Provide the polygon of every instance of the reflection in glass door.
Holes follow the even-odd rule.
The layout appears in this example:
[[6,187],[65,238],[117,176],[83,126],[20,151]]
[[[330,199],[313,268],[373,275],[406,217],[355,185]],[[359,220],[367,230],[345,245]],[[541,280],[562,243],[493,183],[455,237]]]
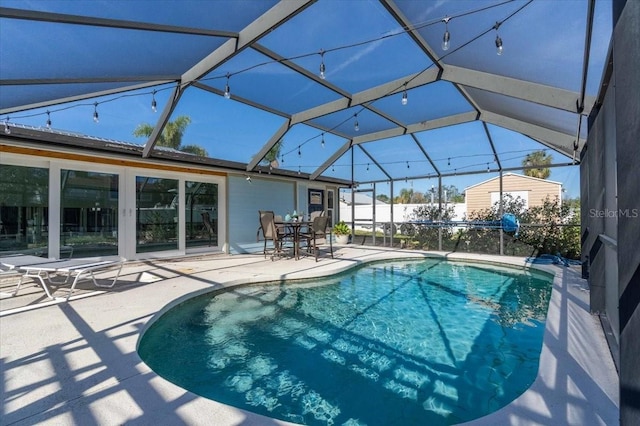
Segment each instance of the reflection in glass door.
[[218,245],[218,184],[189,181],[185,181],[185,186],[186,204],[185,202],[186,247],[214,246]]
[[28,167],[1,164],[0,169],[0,256],[11,254],[31,254],[41,256],[48,256],[48,244],[49,170],[44,168]]
[[178,249],[178,223],[179,219],[178,204],[178,180],[172,179],[136,176],[136,252],[140,253]]
[[60,206],[61,210],[60,237],[60,257],[79,257],[113,255],[118,255],[118,175],[114,174],[61,169],[61,193]]

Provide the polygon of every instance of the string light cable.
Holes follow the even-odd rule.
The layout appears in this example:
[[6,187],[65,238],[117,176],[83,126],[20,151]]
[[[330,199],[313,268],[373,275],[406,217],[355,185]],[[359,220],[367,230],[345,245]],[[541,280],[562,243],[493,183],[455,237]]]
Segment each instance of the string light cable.
[[[328,49],[313,53],[307,53],[283,59],[267,61],[250,66],[232,73],[228,71],[225,76],[216,76],[199,79],[199,81],[205,81],[226,78],[224,97],[230,99],[230,92],[229,81],[231,76],[244,73],[259,67],[275,63],[281,63],[287,61],[291,61],[320,54],[321,58],[320,72],[326,76],[326,67],[324,63],[324,56],[328,53],[360,46],[379,41],[440,23],[446,20],[446,25],[453,19],[481,12],[513,2],[515,0],[506,0],[499,3],[423,23],[405,27],[398,31],[385,34],[379,37]],[[299,153],[301,147],[320,136],[324,147],[324,133],[331,132],[351,119],[355,117],[354,130],[359,131],[358,115],[378,100],[402,90],[402,102],[404,106],[408,102],[407,87],[410,83],[432,68],[437,63],[449,55],[456,52],[482,37],[492,30],[498,30],[501,24],[510,19],[534,1],[530,0],[524,4],[501,21],[462,44],[441,57],[398,87],[391,90],[377,99],[361,105],[360,109],[352,116],[344,120],[333,127],[324,131],[320,134],[307,139],[298,145]],[[75,104],[45,112],[49,118],[51,111],[56,113],[70,109],[90,105],[94,105],[94,121],[98,123],[98,106],[104,103],[111,102],[127,97],[152,95],[152,110],[156,108],[155,93],[167,90],[172,90],[176,87],[181,87],[192,84],[191,82],[181,83],[171,84],[168,87],[155,89],[151,92],[138,93],[132,94],[127,93],[98,102],[92,104],[82,103]],[[14,118],[28,118],[38,116],[44,113],[38,113],[22,115]],[[5,134],[8,129],[8,117],[5,117]],[[502,42],[498,45],[499,35],[496,39],[496,46],[500,51]],[[280,155],[283,162],[285,155],[290,154],[293,150]]]
[[[405,27],[397,31],[385,34],[378,37],[336,47],[328,49],[321,49],[320,52],[307,53],[276,60],[272,60],[261,62],[234,72],[228,72],[224,75],[220,76],[215,76],[197,79],[201,82],[222,79],[227,79],[227,86],[229,80],[232,76],[245,73],[257,68],[275,63],[281,63],[309,57],[320,54],[323,59],[325,54],[342,50],[349,49],[381,41],[434,25],[442,22],[442,18],[431,20]],[[182,88],[193,83],[192,82],[176,83],[164,88],[154,89],[151,91],[132,94],[126,93],[104,100],[97,102],[99,105],[104,103],[111,102],[127,97],[152,95],[152,106],[155,98],[155,94],[164,91],[173,90],[175,86]],[[505,0],[501,2],[459,13],[449,17],[451,19],[480,13],[493,8],[497,8],[516,0]],[[55,113],[61,112],[69,109],[88,106],[89,105],[94,106],[96,103],[79,103],[67,106],[50,110],[50,112]],[[15,116],[14,119],[30,118],[47,114],[45,111],[32,114],[24,114],[19,116]],[[529,0],[525,5],[513,13],[502,21],[503,23],[520,10],[534,0]],[[395,88],[391,93],[398,91]]]

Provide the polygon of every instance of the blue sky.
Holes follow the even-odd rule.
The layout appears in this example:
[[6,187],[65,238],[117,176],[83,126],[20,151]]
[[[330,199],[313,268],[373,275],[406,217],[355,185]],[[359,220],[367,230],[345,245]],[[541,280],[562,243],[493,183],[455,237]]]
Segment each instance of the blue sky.
[[[279,64],[270,64],[246,70],[267,60],[257,51],[246,50],[206,76],[208,85],[223,90],[229,72],[232,100],[199,89],[187,88],[172,116],[187,115],[193,120],[185,133],[183,143],[201,145],[214,157],[247,163],[284,122],[284,118],[235,102],[233,96],[250,96],[260,102],[271,100],[274,107],[286,113],[295,113],[338,98],[336,93],[304,79]],[[579,25],[585,14],[577,14],[577,20],[567,19],[569,11],[586,7],[583,0],[567,0],[562,2],[534,1],[522,16],[503,25],[500,30],[505,43],[505,54],[499,58],[491,51],[493,32],[449,58],[454,65],[466,66],[469,60],[486,70],[503,69],[505,74],[537,81],[545,68],[556,67],[552,77],[568,90],[577,90],[575,74],[581,70],[581,57],[576,50],[558,52],[560,39],[578,47],[585,40]],[[375,0],[347,2],[319,2],[261,40],[261,44],[286,57],[293,57],[401,32],[398,26]],[[164,86],[121,94],[1,116],[11,121],[43,128],[49,116],[54,129],[127,142],[143,144],[146,140],[133,137],[133,131],[139,123],[155,124],[160,112],[151,112],[151,101],[154,96],[160,110],[166,104],[170,86]],[[422,70],[431,64],[406,60],[418,51],[406,35],[402,35],[332,52],[324,57],[327,67],[327,80],[352,93]],[[112,45],[105,29],[83,28],[78,38],[78,26],[54,44],[48,31],[56,24],[34,24],[15,21],[21,43],[3,45],[0,58],[21,62],[36,61],[30,69],[64,73],[73,72],[73,68],[65,69],[66,58],[88,59],[80,64],[97,73],[100,58],[86,40],[98,40],[109,49],[99,51],[108,58],[120,58],[127,54],[120,39]],[[443,173],[478,171],[477,175],[446,177],[442,183],[456,186],[460,190],[496,175],[485,170],[497,168],[480,121],[415,135]],[[153,7],[153,2],[122,2],[115,8],[113,2],[84,2],[34,1],[29,3],[3,0],[3,7],[25,7],[74,14],[88,11],[116,19],[127,19],[130,12],[163,22],[185,20],[181,24],[199,26],[213,25],[201,14],[194,15],[203,3],[186,1],[185,6],[171,15]],[[374,106],[385,113],[400,117],[407,123],[468,111],[470,107],[450,83],[442,81],[409,91],[409,106],[400,107],[399,95],[375,101]],[[348,140],[305,125],[296,125],[284,137],[282,168],[311,173]],[[391,174],[431,174],[433,169],[416,147],[415,142],[404,137],[361,145]],[[151,59],[160,59],[158,73],[175,72],[181,63],[189,63],[183,39],[149,37],[145,34],[135,42],[135,54],[149,53]],[[490,125],[488,129],[504,167],[517,167],[526,154],[542,146],[517,133]],[[397,0],[407,10],[414,9],[419,22],[500,2],[440,1],[426,3]],[[610,1],[597,2],[596,29],[592,49],[601,57],[608,47],[608,38],[596,37],[600,32],[607,34],[610,17]],[[579,197],[579,167],[552,168],[550,179],[564,184],[568,198]],[[356,148],[357,180],[383,180],[384,175],[367,155]],[[351,116],[356,108],[317,119],[317,123],[327,128],[337,127],[346,134],[353,133]],[[389,126],[381,117],[364,110],[358,118],[362,135],[384,129]],[[519,1],[507,6],[508,10],[497,8],[474,16],[474,20],[492,23],[507,16],[525,2]],[[350,177],[350,156],[347,152],[326,174],[346,179]],[[400,178],[395,185],[396,194],[405,186],[425,192],[438,180],[424,179],[406,182]],[[460,24],[451,24],[452,42],[460,44],[472,29],[461,17]],[[211,17],[220,28],[236,31],[243,26],[232,13],[226,20],[218,14]],[[602,63],[591,63],[588,85],[590,92],[597,90]],[[295,60],[298,65],[316,73],[320,55],[308,55]],[[421,34],[428,40],[441,39],[442,25],[425,26]],[[104,72],[123,72],[122,65],[111,60],[104,63]],[[572,159],[550,150],[554,163],[569,163]],[[547,16],[545,24],[532,29],[525,22]],[[149,68],[154,62],[140,58],[133,69]],[[558,64],[544,63],[545,54],[562,59]],[[197,50],[211,47],[199,40],[189,45]],[[393,63],[393,67],[377,66],[381,57]],[[94,107],[99,112],[99,123],[93,122]],[[4,38],[11,29],[6,25],[0,31]],[[252,4],[244,2],[237,12],[250,13],[242,7]],[[548,28],[561,28],[561,34]],[[383,185],[378,185],[378,192],[384,192]],[[432,100],[447,99],[447,104]],[[535,51],[544,45],[545,52]]]

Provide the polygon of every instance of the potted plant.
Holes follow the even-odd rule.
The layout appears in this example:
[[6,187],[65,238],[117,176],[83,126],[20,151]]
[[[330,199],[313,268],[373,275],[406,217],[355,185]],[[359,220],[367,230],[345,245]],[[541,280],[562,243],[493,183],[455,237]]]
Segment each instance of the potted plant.
[[340,221],[334,225],[333,229],[333,233],[336,237],[336,243],[343,244],[347,244],[350,233],[351,235],[351,230],[347,224],[343,221]]

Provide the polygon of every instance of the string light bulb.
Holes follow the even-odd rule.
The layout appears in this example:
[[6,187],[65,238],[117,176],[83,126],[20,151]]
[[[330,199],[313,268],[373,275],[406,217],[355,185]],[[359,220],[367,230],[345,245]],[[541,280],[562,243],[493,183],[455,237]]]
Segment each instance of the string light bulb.
[[96,123],[100,122],[99,121],[99,115],[97,109],[98,103],[96,102],[95,101],[94,106],[93,121]]
[[155,97],[155,95],[156,91],[154,90],[152,94],[152,98],[151,107],[153,113],[157,112],[157,103]]
[[496,51],[497,55],[502,55],[503,51],[503,43],[501,38],[498,33],[498,30],[502,23],[497,21],[493,27],[496,31],[496,37],[495,41]]
[[487,165],[487,173],[490,173],[490,166],[488,162]]
[[231,97],[230,89],[229,84],[230,75],[231,74],[227,73],[226,78],[226,83],[225,87],[224,96],[226,99],[230,99]]
[[367,163],[366,171],[369,172],[369,163]]
[[497,55],[499,55],[499,56],[503,54],[503,44],[502,40],[499,35],[496,35],[495,43],[497,51]]
[[408,160],[406,163],[407,167],[408,170],[410,167]]
[[322,133],[321,138],[321,147],[324,148],[325,146],[324,133]]
[[354,129],[356,132],[360,130],[359,125],[357,117],[357,113],[355,114],[354,115],[355,119],[354,124]]
[[320,52],[321,58],[321,62],[319,71],[319,75],[322,80],[324,80],[326,77],[326,73],[325,75],[326,68],[324,62],[324,50],[321,49]]
[[408,101],[408,96],[406,88],[406,83],[405,83],[402,97],[401,104],[403,105],[407,105]]
[[50,117],[50,113],[47,109],[46,114],[47,114],[46,127],[47,129],[51,129],[52,122],[51,121]]
[[298,171],[298,175],[302,174],[301,173],[301,168],[299,165]]
[[447,51],[449,49],[450,45],[450,34],[448,30],[448,22],[450,21],[451,17],[446,17],[442,20],[445,24],[445,31],[443,35],[442,48],[443,51]]
[[11,130],[9,124],[9,117],[7,117],[4,122],[4,133],[8,135],[11,134]]
[[301,147],[299,144],[298,149],[298,153],[297,151],[298,157],[301,157]]
[[449,156],[447,166],[448,166],[452,165],[450,163],[450,158]]

